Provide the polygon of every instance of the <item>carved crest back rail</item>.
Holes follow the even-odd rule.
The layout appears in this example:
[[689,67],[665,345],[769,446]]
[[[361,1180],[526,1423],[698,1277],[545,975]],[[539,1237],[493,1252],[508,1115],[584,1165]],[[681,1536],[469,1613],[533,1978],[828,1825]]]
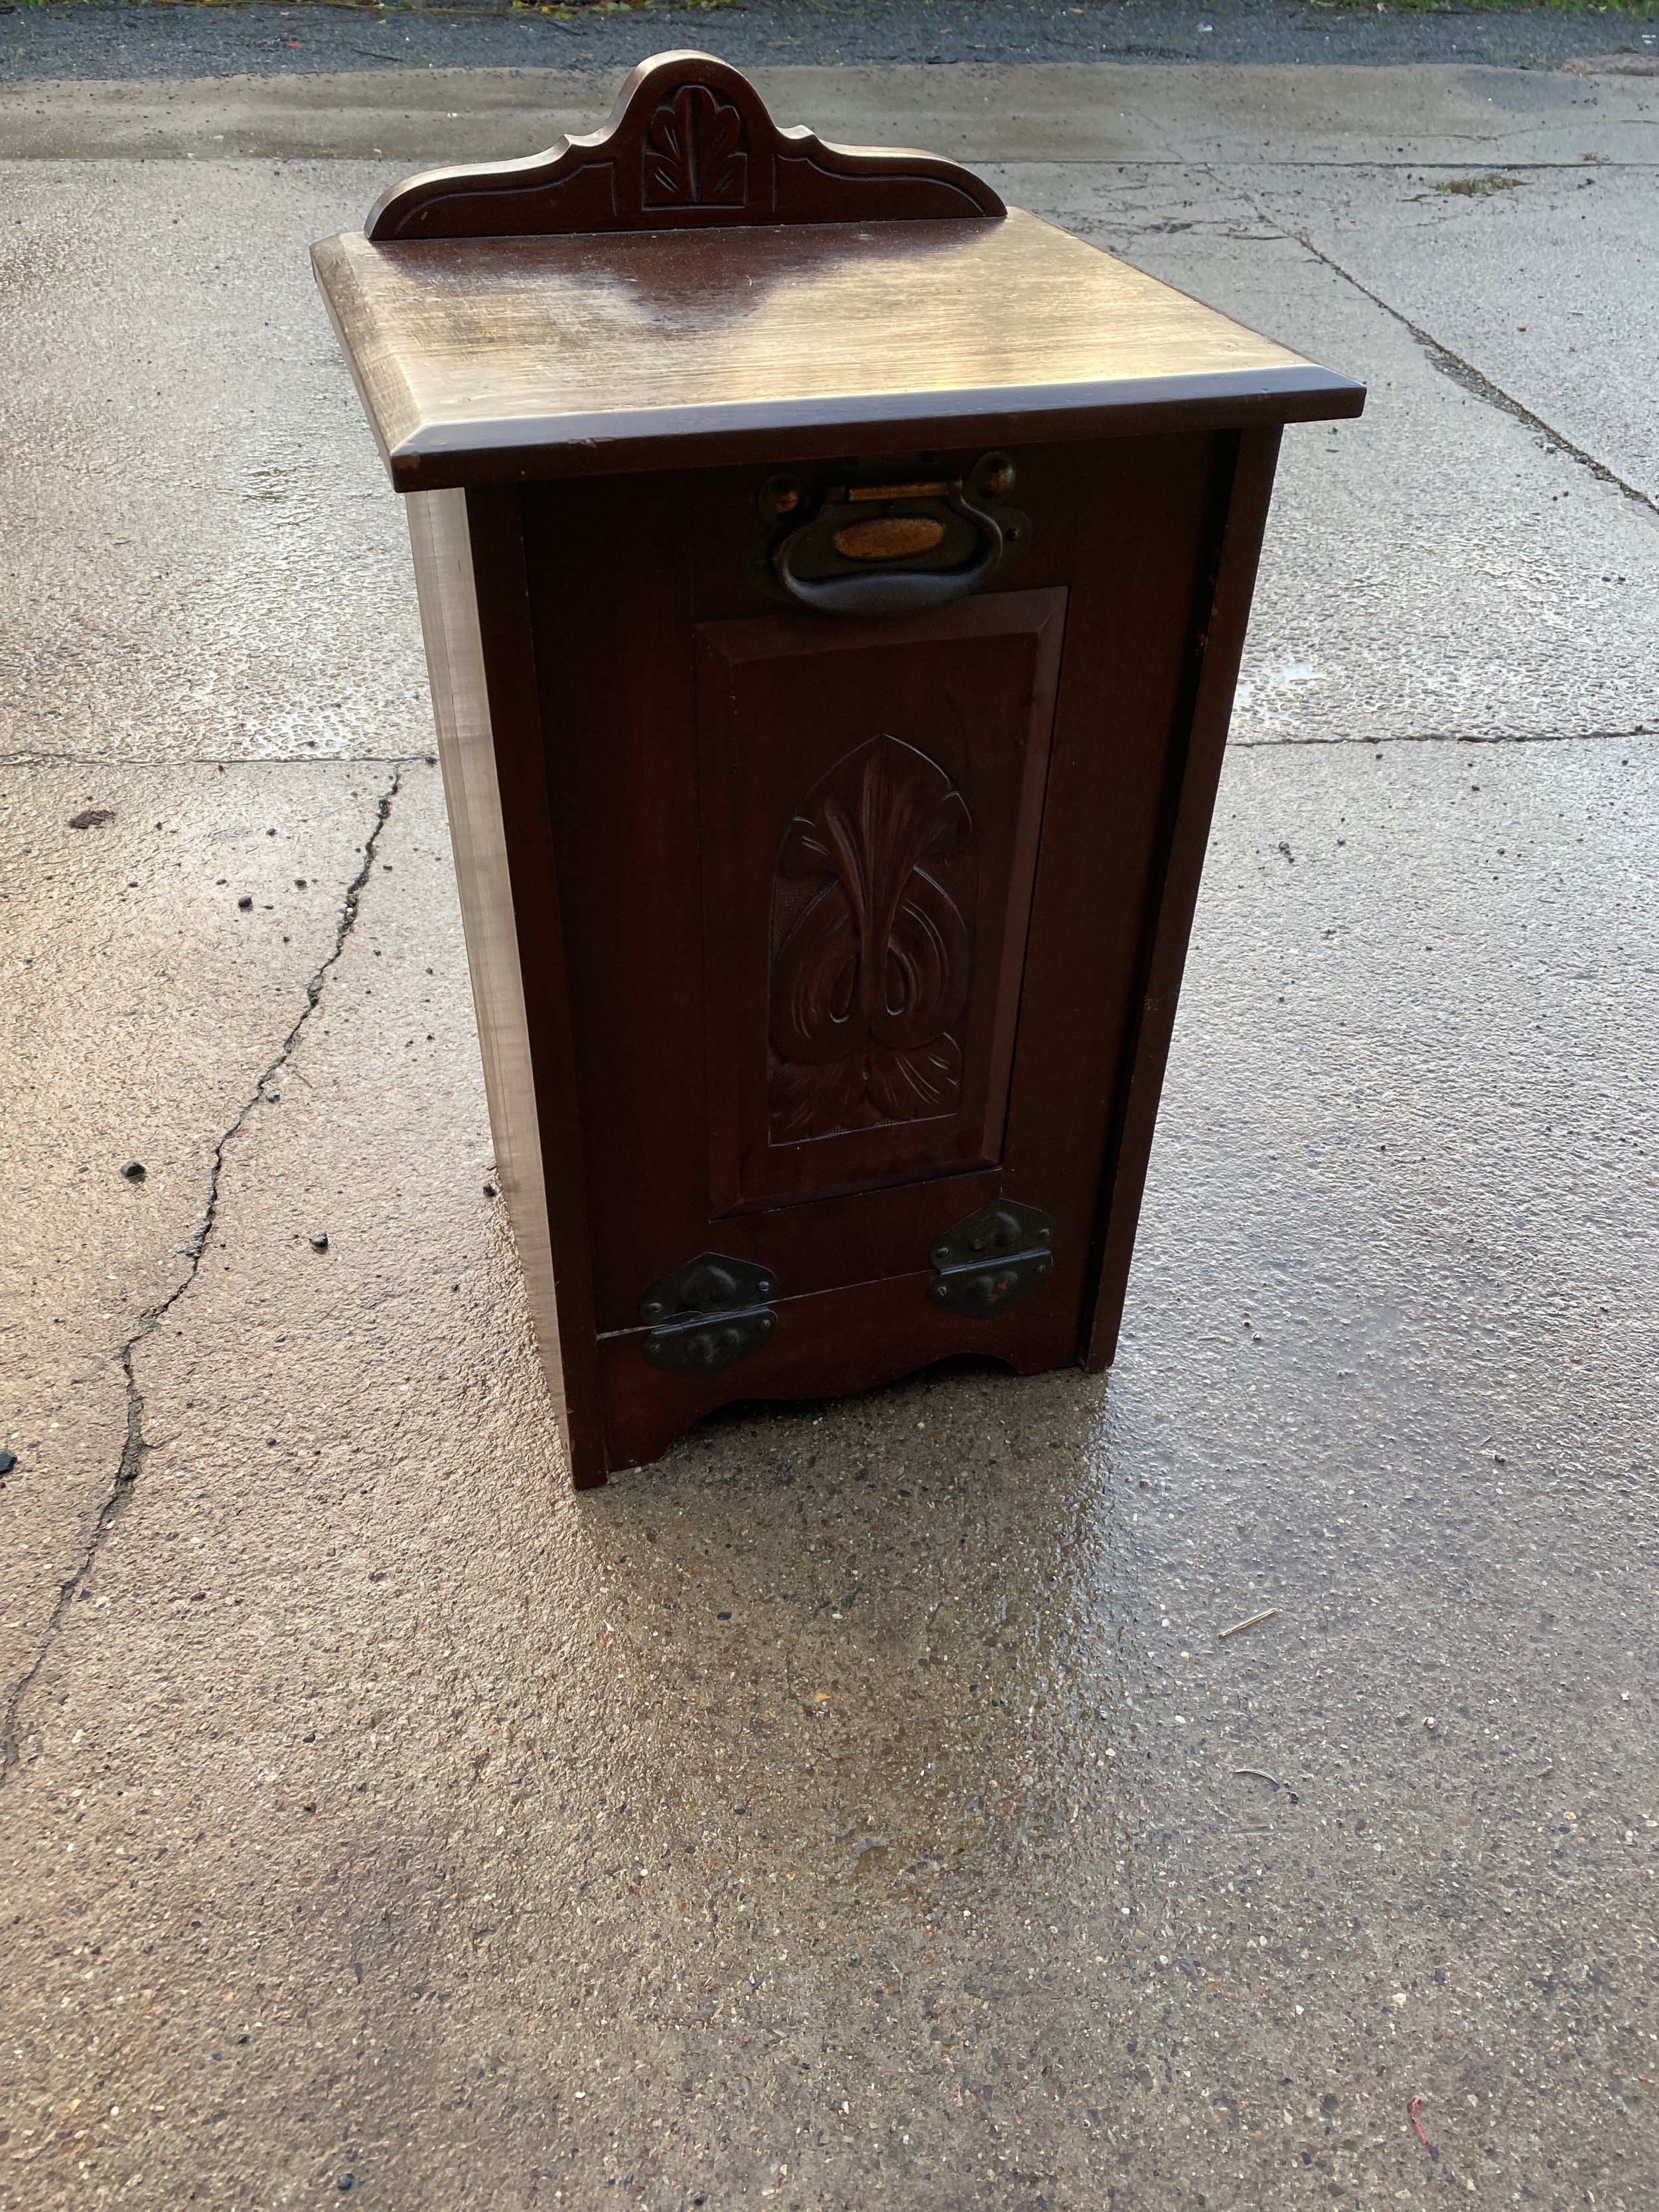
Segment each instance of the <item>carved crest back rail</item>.
[[1001,202],[980,179],[936,156],[837,148],[774,124],[743,77],[707,55],[672,54],[634,71],[606,128],[524,161],[414,178],[382,198],[365,229],[316,248],[318,274],[410,526],[495,1143],[541,1347],[579,1486],[652,1459],[721,1402],[854,1391],[964,1351],[1025,1373],[1111,1358],[1281,425],[1359,411],[1363,391]]

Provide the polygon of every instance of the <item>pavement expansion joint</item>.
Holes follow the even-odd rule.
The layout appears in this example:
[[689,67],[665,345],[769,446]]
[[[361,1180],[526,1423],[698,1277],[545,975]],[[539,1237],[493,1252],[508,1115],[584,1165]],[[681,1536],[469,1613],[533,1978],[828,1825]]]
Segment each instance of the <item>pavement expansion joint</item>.
[[[1206,165],[1211,172],[1261,169],[1347,172],[1371,175],[1406,169],[1460,175],[1481,167],[1486,158],[1427,159],[1403,150],[1392,160],[1372,155],[1347,157],[1293,157],[1274,152],[1248,161],[1230,155]],[[1066,154],[1047,153],[983,157],[984,165],[1005,167],[1065,167],[1190,171],[1199,165],[1188,154],[1107,155],[1097,153]],[[1496,159],[1492,160],[1506,173],[1560,172],[1583,176],[1583,159]],[[1659,163],[1622,157],[1607,157],[1596,166],[1604,174],[1622,171],[1643,173]],[[248,156],[250,161],[270,157]]]
[[1601,482],[1616,489],[1652,515],[1659,516],[1659,504],[1512,396],[1376,292],[1317,246],[1306,233],[1287,233],[1313,257],[1399,324],[1412,336],[1437,368],[1484,402],[1510,416],[1547,441],[1556,451],[1585,467]]
[[121,770],[167,769],[179,766],[313,769],[320,766],[333,768],[358,767],[401,769],[422,758],[429,765],[437,765],[436,754],[356,755],[330,753],[283,755],[248,752],[224,755],[185,753],[144,756],[106,753],[42,752],[21,750],[0,753],[0,768],[54,769],[83,767],[106,773],[113,765]]
[[343,953],[358,917],[360,901],[401,787],[406,760],[393,764],[391,781],[376,802],[374,821],[363,845],[361,867],[347,887],[337,922],[333,946],[307,982],[304,1006],[257,1078],[244,1103],[214,1145],[201,1223],[181,1252],[188,1262],[180,1280],[168,1294],[143,1314],[117,1355],[125,1385],[128,1431],[113,1480],[76,1565],[62,1583],[33,1661],[7,1691],[0,1730],[0,1784],[19,1761],[21,1707],[53,1647],[62,1620],[133,1491],[148,1445],[143,1434],[144,1399],[133,1367],[136,1349],[183,1297],[195,1280],[217,1221],[221,1180],[228,1149],[264,1095],[269,1083],[284,1066],[321,999],[327,977]]
[[1358,732],[1345,736],[1280,736],[1254,738],[1229,737],[1230,751],[1270,750],[1294,748],[1339,748],[1355,744],[1380,750],[1385,746],[1451,744],[1512,748],[1556,744],[1623,743],[1659,735],[1659,727],[1639,723],[1626,729],[1613,729],[1509,732],[1453,730],[1386,732],[1373,736]]

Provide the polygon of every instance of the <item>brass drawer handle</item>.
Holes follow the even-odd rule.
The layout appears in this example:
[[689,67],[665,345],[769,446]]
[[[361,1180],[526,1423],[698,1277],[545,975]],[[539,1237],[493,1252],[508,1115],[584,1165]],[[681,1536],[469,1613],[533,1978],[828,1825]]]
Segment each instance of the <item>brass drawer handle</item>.
[[793,477],[773,478],[762,495],[762,511],[777,532],[744,563],[751,583],[816,612],[853,617],[910,613],[950,604],[975,592],[1026,539],[1026,518],[1001,502],[1014,483],[1013,465],[1005,453],[983,455],[966,477],[945,481],[841,483],[826,489],[811,519],[797,522],[804,495]]
[[931,550],[943,540],[946,526],[940,520],[923,515],[893,515],[851,524],[831,533],[835,550],[845,558],[867,562],[900,559]]

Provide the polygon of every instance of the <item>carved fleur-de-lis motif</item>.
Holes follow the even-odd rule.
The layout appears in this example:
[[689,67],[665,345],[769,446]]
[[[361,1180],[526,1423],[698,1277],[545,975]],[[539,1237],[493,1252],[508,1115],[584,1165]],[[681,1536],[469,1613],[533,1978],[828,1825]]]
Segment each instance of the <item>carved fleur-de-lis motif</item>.
[[643,155],[643,204],[649,208],[742,208],[747,202],[747,155],[742,150],[743,125],[738,107],[720,100],[708,87],[692,82],[683,86],[652,115]]
[[955,1030],[968,1001],[971,963],[970,932],[957,897],[973,904],[972,822],[963,799],[936,763],[890,736],[877,737],[846,757],[815,787],[784,838],[773,891],[770,1032],[775,1060],[770,1092],[770,1133],[775,1144],[951,1113],[960,1103],[963,1051]]

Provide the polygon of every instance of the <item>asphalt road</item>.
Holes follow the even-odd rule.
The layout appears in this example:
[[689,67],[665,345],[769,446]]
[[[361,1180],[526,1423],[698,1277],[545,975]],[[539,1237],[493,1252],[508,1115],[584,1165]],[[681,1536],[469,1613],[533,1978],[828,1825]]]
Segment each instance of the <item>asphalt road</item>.
[[1464,61],[1531,67],[1623,49],[1659,56],[1659,16],[1620,11],[1490,9],[1388,14],[1274,0],[805,0],[767,6],[641,7],[604,17],[577,10],[573,20],[492,9],[434,11],[317,7],[155,8],[77,0],[74,3],[0,9],[0,79],[204,77],[390,68],[612,67],[672,46],[709,46],[738,66],[789,61],[858,63],[1090,61],[1395,64]]

